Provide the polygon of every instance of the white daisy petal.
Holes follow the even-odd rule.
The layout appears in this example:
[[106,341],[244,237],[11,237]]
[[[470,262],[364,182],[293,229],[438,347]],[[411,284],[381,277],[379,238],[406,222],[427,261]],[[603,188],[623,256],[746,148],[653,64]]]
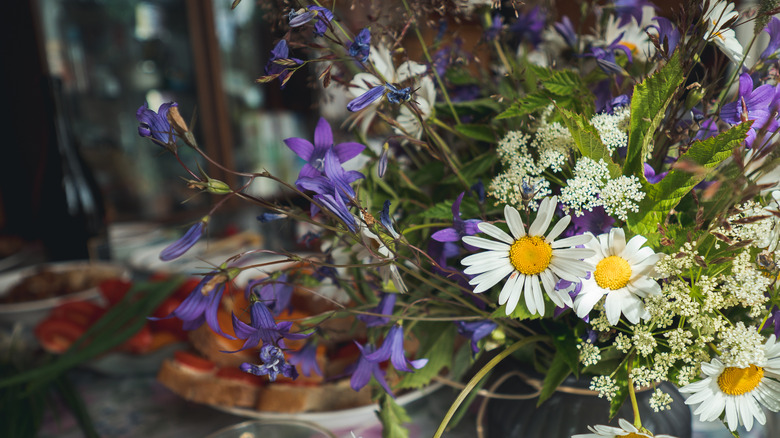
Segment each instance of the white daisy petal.
[[508,259],[509,255],[508,251],[494,251],[487,251],[473,254],[466,257],[461,261],[462,264],[467,266],[476,264],[481,263],[485,261],[491,261],[498,260],[506,258]]
[[509,247],[506,243],[494,241],[476,236],[463,236],[462,241],[468,244],[482,249],[493,250],[500,250],[509,251]]
[[557,237],[564,231],[571,221],[571,216],[565,215],[555,224],[546,237],[546,242],[550,243],[554,242]]
[[510,295],[506,304],[506,309],[505,311],[507,315],[510,315],[515,309],[523,292],[524,285],[527,281],[527,276],[521,274],[520,277],[514,285]]
[[553,249],[560,248],[571,247],[584,244],[591,240],[593,236],[585,235],[576,235],[559,240],[552,243],[551,245]]
[[537,216],[529,228],[528,235],[533,236],[540,236],[546,231],[549,226],[554,213],[555,206],[557,205],[557,201],[553,201],[549,198],[544,198],[539,207]]
[[523,275],[516,271],[511,274],[502,288],[498,300],[498,304],[501,305],[505,304],[508,300],[517,282]]
[[535,314],[537,308],[536,301],[536,297],[533,292],[532,281],[534,277],[528,276],[525,281],[523,292],[525,299],[526,305],[528,309],[531,314]]
[[496,239],[504,242],[511,245],[515,242],[515,239],[505,232],[496,226],[487,222],[480,222],[477,227],[484,233]]
[[488,290],[512,272],[514,268],[511,265],[507,264],[496,269],[496,270],[485,272],[470,280],[469,284],[476,286],[473,292],[478,293]]
[[510,231],[516,240],[526,235],[525,228],[520,215],[518,211],[513,207],[506,205],[504,211],[504,215],[510,230]]
[[625,234],[622,228],[611,228],[609,235],[609,246],[611,250],[611,255],[621,255],[623,252],[626,246]]

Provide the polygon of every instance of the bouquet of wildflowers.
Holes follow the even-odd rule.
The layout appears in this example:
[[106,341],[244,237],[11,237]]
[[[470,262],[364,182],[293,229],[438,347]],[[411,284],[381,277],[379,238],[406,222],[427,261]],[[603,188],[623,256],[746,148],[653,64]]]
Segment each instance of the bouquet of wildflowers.
[[[300,4],[279,13],[281,33],[258,82],[284,87],[293,75],[311,75],[323,94],[345,103],[341,120],[320,119],[312,137],[282,140],[304,163],[296,181],[285,181],[265,171],[237,174],[243,181],[237,188],[190,170],[192,188],[266,208],[261,219],[309,223],[308,252],[282,255],[297,269],[276,271],[264,280],[249,283],[251,324],[235,320],[235,334],[259,352],[257,363],[244,363],[242,370],[258,375],[295,377],[314,346],[328,339],[318,331],[323,315],[300,321],[296,330],[273,319],[288,306],[290,285],[326,298],[338,306],[326,318],[351,318],[361,354],[350,376],[353,389],[374,385],[386,436],[405,436],[403,409],[392,401],[396,392],[459,377],[483,354],[494,358],[473,372],[437,432],[439,437],[466,396],[498,362],[522,350],[536,369],[545,372],[538,402],[543,403],[570,374],[591,380],[590,389],[611,401],[612,416],[625,401],[636,406],[635,390],[650,387],[655,411],[669,409],[672,398],[657,387],[662,382],[673,382],[702,421],[723,421],[731,431],[766,421],[765,410],[780,411],[780,313],[776,282],[780,271],[777,131],[780,126],[780,20],[776,1],[763,1],[755,8],[738,12],[728,0],[690,0],[663,15],[649,0],[583,1],[577,18],[543,5],[474,1],[415,3],[405,0],[394,6],[357,2],[361,9],[333,9],[327,4]],[[243,252],[210,273],[173,314],[190,330],[205,323],[217,333],[224,333],[215,315],[226,284],[253,265],[242,265]],[[180,146],[202,151],[174,102],[153,111],[144,106],[138,110],[139,132],[175,156]],[[307,203],[303,209],[252,195],[247,189],[257,179],[271,179]],[[590,436],[649,436],[636,411],[633,423],[620,418],[619,427],[593,425]],[[180,256],[205,234],[207,216],[161,254],[164,260]],[[365,27],[350,28],[339,13],[364,14]],[[300,351],[286,347],[284,339],[307,339]],[[416,351],[404,351],[407,339],[418,340]]]

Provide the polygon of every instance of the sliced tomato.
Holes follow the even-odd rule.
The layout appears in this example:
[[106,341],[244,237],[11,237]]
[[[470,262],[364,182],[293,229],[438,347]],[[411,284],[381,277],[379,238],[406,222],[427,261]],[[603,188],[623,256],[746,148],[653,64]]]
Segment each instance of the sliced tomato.
[[122,344],[119,348],[121,350],[136,354],[142,354],[150,351],[152,346],[153,338],[151,330],[147,323],[138,332]]
[[113,306],[123,299],[126,294],[132,286],[132,282],[124,279],[116,278],[103,280],[99,285],[99,289],[101,294],[109,304],[109,306]]
[[183,365],[199,371],[209,372],[216,369],[216,364],[208,359],[203,358],[182,350],[174,352],[174,359],[179,363]]
[[217,371],[216,376],[221,378],[238,381],[246,383],[257,386],[262,386],[264,382],[263,378],[255,375],[244,372],[237,368],[233,367],[224,367],[226,368],[221,368]]
[[36,326],[34,332],[42,347],[47,351],[53,353],[63,353],[68,350],[71,346],[86,330],[86,328],[70,320],[50,318],[43,321]]
[[71,321],[83,327],[87,327],[99,319],[108,309],[92,301],[72,301],[61,304],[52,310],[49,316],[50,319],[59,319]]
[[[154,332],[170,332],[178,338],[185,341],[187,337],[186,331],[182,327],[182,321],[177,318],[173,317],[171,318],[156,320],[150,320],[149,323]],[[158,318],[164,318],[168,316],[181,304],[182,300],[176,297],[171,297],[162,302],[151,316]]]

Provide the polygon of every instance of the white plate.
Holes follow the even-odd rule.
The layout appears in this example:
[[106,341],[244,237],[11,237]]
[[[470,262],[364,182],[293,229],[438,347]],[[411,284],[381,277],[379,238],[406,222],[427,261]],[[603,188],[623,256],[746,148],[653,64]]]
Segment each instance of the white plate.
[[[357,427],[363,427],[379,423],[375,413],[379,408],[378,404],[373,404],[349,409],[324,412],[308,412],[291,414],[287,413],[265,412],[245,408],[229,407],[210,405],[217,409],[234,415],[263,420],[288,420],[303,421],[313,423],[333,431],[348,430]],[[412,391],[397,397],[395,401],[402,407],[434,392],[442,387],[443,383],[434,383],[422,389]]]
[[[75,293],[43,299],[16,303],[0,304],[0,323],[10,324],[17,323],[30,326],[35,324],[47,316],[50,310],[60,304],[70,301],[97,299],[100,295],[97,287],[92,287]],[[124,266],[103,262],[74,261],[70,262],[50,263],[26,267],[0,274],[0,297],[5,296],[18,282],[43,268],[56,272],[62,272],[72,270],[83,270],[96,269],[108,271],[114,277],[129,278],[129,271]]]

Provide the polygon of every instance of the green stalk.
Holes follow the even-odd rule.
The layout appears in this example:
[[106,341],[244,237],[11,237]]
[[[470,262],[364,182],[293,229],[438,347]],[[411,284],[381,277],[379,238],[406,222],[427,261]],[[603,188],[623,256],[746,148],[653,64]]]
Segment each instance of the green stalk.
[[516,342],[500,353],[492,359],[478,372],[472,378],[460,393],[451,406],[435,433],[434,438],[440,438],[443,434],[450,421],[459,407],[471,392],[484,377],[504,359],[526,345],[531,343],[538,342],[549,337],[541,335],[536,335],[525,338]]

